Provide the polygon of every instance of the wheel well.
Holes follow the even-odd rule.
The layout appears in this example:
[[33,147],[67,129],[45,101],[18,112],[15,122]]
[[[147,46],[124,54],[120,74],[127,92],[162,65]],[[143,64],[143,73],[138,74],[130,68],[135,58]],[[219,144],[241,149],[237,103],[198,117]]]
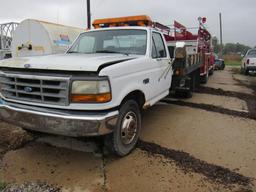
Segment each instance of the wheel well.
[[141,109],[142,109],[143,106],[145,102],[145,96],[143,92],[139,90],[136,90],[130,93],[122,100],[121,105],[128,100],[132,99],[132,100],[136,101]]

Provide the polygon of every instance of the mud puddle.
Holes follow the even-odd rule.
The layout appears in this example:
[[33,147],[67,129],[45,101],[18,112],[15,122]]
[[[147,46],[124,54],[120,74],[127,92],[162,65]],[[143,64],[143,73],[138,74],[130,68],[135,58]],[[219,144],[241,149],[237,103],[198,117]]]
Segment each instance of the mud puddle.
[[164,102],[168,104],[172,104],[176,105],[190,107],[205,110],[207,111],[219,113],[233,116],[238,117],[246,118],[254,120],[256,120],[256,113],[250,113],[228,109],[227,109],[220,107],[207,104],[200,104],[194,103],[178,100],[173,100],[165,99],[160,102]]
[[0,122],[0,159],[2,158],[5,153],[11,150],[13,150],[21,148],[30,142],[31,142],[34,140],[34,136],[31,134],[25,131],[20,128],[16,127],[6,123]]
[[[234,67],[231,71],[232,73],[232,77],[239,85],[244,86],[250,89],[254,90],[254,91],[256,95],[256,86],[253,82],[251,78],[256,77],[256,73],[250,73],[249,76],[243,76],[245,75],[241,73],[240,69],[235,69]],[[243,75],[239,77],[244,77],[242,78],[246,77],[246,80],[242,80],[238,78],[235,77],[235,75]]]
[[242,100],[246,102],[248,107],[249,112],[255,117],[256,115],[256,95],[254,95],[238,92],[229,91],[225,91],[221,89],[219,89],[208,87],[201,86],[195,91],[198,93],[202,93],[216,95],[221,96],[234,97]]
[[[235,77],[235,73],[233,72],[232,78],[239,84],[242,86],[247,87],[249,89],[253,90],[254,92],[254,96],[252,98],[244,97],[244,99],[247,103],[248,108],[251,113],[255,113],[256,115],[256,86],[255,81],[252,81],[252,79],[247,79],[243,80],[238,77]],[[255,73],[254,75],[256,75]]]
[[197,88],[195,92],[200,93],[210,94],[215,95],[231,97],[235,97],[242,100],[255,100],[255,96],[250,94],[238,92],[230,91],[226,91],[222,89],[218,88],[220,89],[213,88],[211,87],[199,86],[201,87]]
[[223,167],[211,164],[196,158],[187,153],[166,148],[154,143],[147,142],[140,140],[138,144],[138,148],[146,152],[150,156],[158,156],[160,155],[171,162],[174,162],[180,169],[186,173],[191,172],[199,173],[203,175],[210,181],[221,184],[227,188],[232,189],[234,185],[238,185],[241,187],[241,191],[251,191],[253,186],[252,181],[253,179],[245,176]]

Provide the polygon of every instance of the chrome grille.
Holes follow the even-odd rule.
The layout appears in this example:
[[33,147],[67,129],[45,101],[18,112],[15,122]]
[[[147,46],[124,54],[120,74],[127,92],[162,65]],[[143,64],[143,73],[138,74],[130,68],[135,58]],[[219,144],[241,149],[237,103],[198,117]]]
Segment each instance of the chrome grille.
[[69,105],[69,77],[56,77],[40,75],[29,75],[4,73],[0,73],[0,87],[2,96],[7,99],[24,101],[40,103],[44,104],[63,105]]

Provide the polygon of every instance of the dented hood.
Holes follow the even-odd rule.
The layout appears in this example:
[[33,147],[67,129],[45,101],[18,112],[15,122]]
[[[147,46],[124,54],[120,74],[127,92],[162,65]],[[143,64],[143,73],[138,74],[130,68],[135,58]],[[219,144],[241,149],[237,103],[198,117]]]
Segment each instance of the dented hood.
[[51,55],[43,56],[25,57],[17,58],[13,58],[0,61],[0,67],[17,68],[41,69],[49,70],[53,70],[76,71],[89,71],[94,72],[98,70],[101,66],[106,64],[109,65],[118,63],[133,59],[140,57],[141,56],[135,55],[129,56],[121,54],[81,54],[73,53],[71,54]]

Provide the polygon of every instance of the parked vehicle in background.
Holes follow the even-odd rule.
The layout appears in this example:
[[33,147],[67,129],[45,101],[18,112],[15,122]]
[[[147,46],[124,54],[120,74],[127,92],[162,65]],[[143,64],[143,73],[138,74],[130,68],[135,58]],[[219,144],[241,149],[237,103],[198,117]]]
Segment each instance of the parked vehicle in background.
[[13,37],[14,32],[16,29],[18,25],[18,23],[12,22],[8,23],[6,23],[0,24],[0,60],[8,58],[12,57],[11,56],[11,45]]
[[242,60],[241,71],[246,75],[248,75],[250,71],[256,71],[256,49],[252,49],[248,50],[246,54]]
[[0,62],[0,86],[1,90],[0,109],[0,115],[1,119],[29,130],[67,136],[77,137],[105,135],[105,145],[117,155],[124,156],[130,153],[137,143],[141,129],[141,110],[149,107],[168,95],[172,81],[172,65],[175,60],[170,58],[167,45],[162,32],[154,26],[152,20],[147,16],[128,17],[96,20],[93,24],[96,29],[85,32],[80,35],[68,51],[64,54],[6,59]]
[[225,61],[222,59],[215,59],[215,70],[224,70],[225,68]]
[[62,25],[59,24],[42,21],[31,19],[27,19],[22,21],[13,33],[13,37],[11,49],[12,53],[12,57],[21,57],[32,56],[47,55],[54,54],[65,53],[70,45],[72,44],[79,34],[85,31],[84,29]]
[[213,50],[213,49],[212,47],[210,54],[210,62],[209,71],[209,75],[213,75],[214,74],[215,66],[215,56]]

